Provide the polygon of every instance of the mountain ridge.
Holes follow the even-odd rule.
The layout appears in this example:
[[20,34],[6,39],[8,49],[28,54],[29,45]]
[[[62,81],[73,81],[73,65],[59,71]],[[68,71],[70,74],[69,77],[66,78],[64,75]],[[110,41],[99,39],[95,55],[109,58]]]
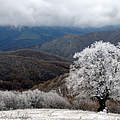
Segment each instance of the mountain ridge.
[[36,49],[39,50],[47,52],[58,55],[64,57],[68,59],[72,59],[72,57],[76,51],[77,52],[82,51],[83,49],[89,46],[96,41],[99,41],[110,42],[114,44],[118,44],[116,43],[120,42],[120,29],[119,29],[112,31],[113,30],[109,31],[101,31],[93,32],[85,34],[76,34],[66,35],[62,37],[55,39],[51,41],[49,41],[43,44],[38,48]]
[[106,30],[110,30],[118,28],[120,28],[120,26],[106,26],[102,28],[87,28],[71,27],[54,27],[56,26],[50,27],[45,26],[37,27],[26,27],[26,26],[15,28],[16,27],[6,26],[0,26],[0,50],[4,51],[13,50],[21,49],[31,47],[36,45],[36,48],[38,44],[41,45],[41,44],[63,36],[67,34],[76,34],[93,32],[97,31]]

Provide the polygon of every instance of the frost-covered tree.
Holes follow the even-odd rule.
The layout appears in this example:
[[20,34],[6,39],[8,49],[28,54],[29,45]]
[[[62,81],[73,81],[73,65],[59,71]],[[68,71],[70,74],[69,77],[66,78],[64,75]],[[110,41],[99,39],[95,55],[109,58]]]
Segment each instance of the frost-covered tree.
[[73,64],[72,66],[71,64],[69,76],[70,77],[66,78],[66,84],[68,88],[71,93],[69,94],[78,94],[82,96],[83,95],[92,97],[93,96],[97,98],[99,102],[100,107],[98,110],[98,111],[102,111],[105,107],[105,103],[110,97],[115,99],[120,100],[120,47],[118,46],[116,46],[110,43],[105,43],[101,41],[99,42],[97,42],[91,45],[91,47],[86,48],[81,52],[75,54],[74,57],[76,59]]

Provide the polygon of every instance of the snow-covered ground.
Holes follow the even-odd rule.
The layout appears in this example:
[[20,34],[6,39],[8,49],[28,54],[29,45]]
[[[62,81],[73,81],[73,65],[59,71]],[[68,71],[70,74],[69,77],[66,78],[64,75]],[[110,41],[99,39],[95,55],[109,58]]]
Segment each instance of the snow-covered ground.
[[84,111],[70,110],[64,110],[48,109],[29,109],[27,110],[21,110],[1,111],[0,114],[0,120],[120,120],[120,114],[116,114],[104,113],[103,112],[99,113]]

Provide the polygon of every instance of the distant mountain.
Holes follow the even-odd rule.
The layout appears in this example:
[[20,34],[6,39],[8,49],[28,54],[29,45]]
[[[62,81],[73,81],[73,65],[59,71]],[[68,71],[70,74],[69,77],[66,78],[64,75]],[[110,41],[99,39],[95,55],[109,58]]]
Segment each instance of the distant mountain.
[[96,41],[101,41],[101,40],[106,42],[110,42],[114,44],[118,44],[116,43],[120,42],[120,29],[112,31],[101,31],[95,32],[84,34],[76,34],[66,35],[64,36],[53,40],[45,43],[41,45],[38,49],[44,51],[54,54],[65,57],[65,58],[72,59],[72,57],[76,51],[77,52],[82,51],[84,48],[89,46]]
[[[26,48],[32,46],[36,46],[36,48],[39,47],[41,44],[46,42],[68,34],[76,34],[92,32],[96,31],[105,30],[115,29],[116,27],[120,27],[118,26],[109,26],[101,28],[83,28],[67,27],[23,27],[19,28],[7,27],[2,27],[1,25],[0,30],[0,50],[15,50],[21,48]],[[39,43],[39,46],[38,45]]]
[[38,84],[43,83],[46,81],[51,80],[62,74],[63,74],[69,71],[69,68],[70,62],[58,56],[53,55],[45,53],[27,49],[23,49],[25,50],[21,50],[9,52],[0,52],[0,89],[5,90],[23,90],[32,88],[33,86]]

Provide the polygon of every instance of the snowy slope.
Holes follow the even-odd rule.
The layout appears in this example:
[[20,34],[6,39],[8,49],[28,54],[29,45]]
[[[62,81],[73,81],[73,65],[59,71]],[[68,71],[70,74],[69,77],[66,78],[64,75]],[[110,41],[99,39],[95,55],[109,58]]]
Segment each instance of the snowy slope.
[[102,113],[104,112],[99,113],[84,111],[67,110],[63,110],[49,109],[30,109],[26,110],[19,110],[11,111],[13,110],[9,111],[1,111],[0,114],[0,120],[120,120],[120,114],[112,114]]

